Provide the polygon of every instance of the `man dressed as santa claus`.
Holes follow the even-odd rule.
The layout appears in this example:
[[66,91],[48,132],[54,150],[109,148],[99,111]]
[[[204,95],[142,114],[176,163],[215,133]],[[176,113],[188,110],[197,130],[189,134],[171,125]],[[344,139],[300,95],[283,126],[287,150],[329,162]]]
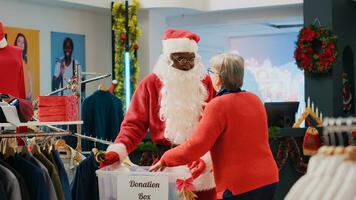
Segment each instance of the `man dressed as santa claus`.
[[[122,123],[120,132],[117,137],[114,144],[109,146],[105,155],[106,158],[103,165],[109,165],[122,162],[130,152],[132,152],[145,136],[149,129],[152,141],[161,149],[167,150],[185,142],[190,137],[200,118],[205,104],[213,98],[215,94],[210,78],[206,75],[204,67],[198,54],[198,48],[199,36],[189,31],[183,30],[167,29],[164,35],[163,44],[163,53],[159,58],[153,72],[142,80],[135,91],[127,113]],[[196,193],[199,200],[205,200],[216,199],[215,187],[210,156],[209,152],[200,159],[188,165],[190,171],[194,179],[193,183],[195,195]]]

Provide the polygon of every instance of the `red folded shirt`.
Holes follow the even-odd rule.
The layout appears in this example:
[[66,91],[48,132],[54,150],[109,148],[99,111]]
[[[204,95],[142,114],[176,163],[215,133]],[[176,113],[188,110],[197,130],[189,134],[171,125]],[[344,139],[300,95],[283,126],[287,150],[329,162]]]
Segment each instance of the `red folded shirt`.
[[55,115],[53,116],[39,116],[39,121],[43,122],[47,122],[62,121],[70,121],[65,119],[67,119],[66,116],[67,115]]
[[43,107],[60,106],[66,106],[67,96],[39,96],[38,99],[38,105],[39,107]]
[[41,96],[43,97],[39,97],[39,107],[38,112],[39,120],[48,122],[53,121],[73,121],[78,120],[78,106],[77,97],[75,96]]

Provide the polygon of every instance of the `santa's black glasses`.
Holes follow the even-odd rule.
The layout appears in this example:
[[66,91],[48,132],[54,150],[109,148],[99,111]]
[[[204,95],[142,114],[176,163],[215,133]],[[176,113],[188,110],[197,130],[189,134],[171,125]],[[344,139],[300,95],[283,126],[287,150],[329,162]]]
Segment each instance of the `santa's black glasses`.
[[188,59],[184,57],[176,57],[172,56],[172,59],[176,61],[181,65],[184,65],[188,63],[194,65],[195,57],[190,58]]

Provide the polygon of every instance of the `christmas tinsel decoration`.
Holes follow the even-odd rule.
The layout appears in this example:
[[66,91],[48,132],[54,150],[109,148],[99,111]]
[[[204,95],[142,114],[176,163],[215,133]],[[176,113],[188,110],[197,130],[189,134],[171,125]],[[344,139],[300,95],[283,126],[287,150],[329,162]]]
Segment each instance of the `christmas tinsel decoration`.
[[[115,2],[112,7],[113,23],[113,30],[115,34],[114,43],[115,41],[114,52],[114,78],[119,82],[115,90],[115,95],[122,101],[124,110],[126,109],[125,106],[124,71],[125,71],[124,63],[125,43],[127,39],[125,25],[125,2],[124,1],[120,2]],[[131,60],[131,83],[133,86],[131,92],[131,96],[136,87],[138,83],[139,75],[139,69],[137,56],[138,44],[138,40],[141,34],[141,30],[137,25],[138,20],[137,17],[137,13],[139,6],[139,0],[133,0],[131,5],[129,7],[129,14],[128,12],[129,19],[128,23],[129,29],[130,58]]]

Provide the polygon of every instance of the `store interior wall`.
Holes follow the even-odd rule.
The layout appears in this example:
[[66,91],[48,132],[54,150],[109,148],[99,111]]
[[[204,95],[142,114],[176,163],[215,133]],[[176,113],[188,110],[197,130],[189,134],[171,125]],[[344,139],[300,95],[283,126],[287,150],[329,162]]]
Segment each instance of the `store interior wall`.
[[[342,71],[348,72],[356,70],[355,64],[348,64],[348,60],[356,58],[356,41],[355,37],[356,33],[356,27],[350,24],[351,22],[356,20],[356,2],[345,0],[309,0],[304,2],[304,20],[305,24],[310,24],[315,22],[315,19],[318,19],[322,25],[332,30],[338,37],[338,57],[336,62],[333,66],[332,72],[330,74],[321,76],[306,76],[305,87],[306,96],[310,96],[311,98],[325,115],[323,116],[332,116],[334,117],[345,116],[343,109],[342,84]],[[353,52],[353,57],[343,61],[344,49],[349,46],[351,52]],[[353,105],[355,105],[355,94],[356,92],[354,84],[352,92],[353,96]],[[356,80],[355,72],[350,79]],[[354,109],[351,114],[356,114]],[[348,65],[347,70],[345,70],[346,65]],[[322,4],[324,6],[318,6]]]
[[[232,37],[239,37],[248,35],[271,34],[276,34],[285,32],[296,31],[297,29],[280,30],[266,26],[265,22],[287,22],[300,21],[302,18],[302,6],[298,4],[299,5],[289,6],[249,9],[242,9],[226,11],[208,12],[179,8],[162,8],[140,9],[138,13],[138,25],[142,31],[142,35],[139,41],[138,59],[140,68],[140,81],[152,71],[158,59],[162,52],[162,37],[166,28],[170,27],[187,29],[198,33],[202,37],[199,46],[204,65],[208,66],[209,60],[213,55],[227,51],[228,47],[227,40]],[[27,2],[16,0],[9,1],[5,0],[0,0],[0,19],[8,26],[36,29],[40,30],[40,52],[41,74],[41,94],[44,95],[50,91],[50,65],[51,61],[50,48],[50,32],[53,31],[83,34],[86,36],[86,65],[88,72],[107,73],[111,73],[111,34],[110,9],[94,8],[76,6],[51,4],[44,1],[27,1]],[[96,90],[98,83],[110,84],[110,79],[97,82],[87,85],[87,95]]]
[[[73,8],[68,6],[56,5],[34,2],[14,0],[0,0],[0,19],[7,27],[17,27],[40,30],[40,63],[41,67],[40,72],[40,91],[42,96],[51,91],[51,40],[50,35],[51,31],[73,33],[85,35],[86,49],[86,68],[87,72],[95,72],[99,74],[110,73],[112,68],[111,57],[111,33],[110,10],[105,9],[85,8]],[[88,84],[86,87],[87,94],[90,94],[97,89],[100,82],[109,86],[111,79],[107,79]]]
[[142,30],[142,35],[139,41],[140,48],[138,57],[141,71],[140,78],[141,79],[153,70],[159,56],[162,52],[162,37],[166,28],[177,28],[190,30],[199,34],[201,38],[199,45],[199,53],[202,57],[203,63],[208,67],[210,58],[215,55],[229,50],[228,42],[229,38],[236,37],[240,37],[256,35],[277,34],[292,32],[297,32],[300,27],[284,29],[273,28],[266,24],[271,23],[289,24],[298,23],[302,23],[303,17],[303,10],[302,5],[295,5],[291,6],[272,7],[264,8],[246,9],[211,12],[205,12],[194,10],[178,8],[143,9],[138,12],[138,25]]

